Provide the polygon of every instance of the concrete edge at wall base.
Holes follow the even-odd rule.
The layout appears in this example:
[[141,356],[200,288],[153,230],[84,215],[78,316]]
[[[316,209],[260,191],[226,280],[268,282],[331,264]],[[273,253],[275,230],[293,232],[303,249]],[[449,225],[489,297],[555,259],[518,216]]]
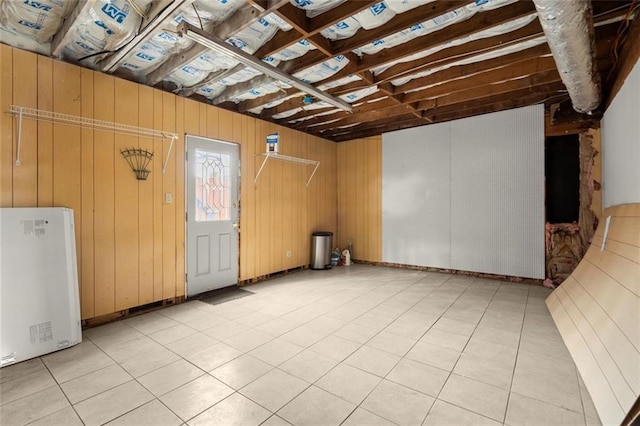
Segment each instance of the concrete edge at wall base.
[[170,306],[182,303],[186,300],[184,296],[180,296],[178,297],[165,299],[158,301],[142,305],[129,308],[115,312],[90,318],[84,319],[81,322],[82,330],[84,330],[103,325],[123,319],[134,317],[161,309]]
[[466,271],[453,269],[445,269],[432,267],[413,265],[395,263],[357,260],[352,260],[353,263],[396,268],[401,269],[407,269],[428,272],[433,272],[467,276],[477,278],[483,278],[497,280],[506,281],[531,285],[536,285],[543,286],[543,279],[538,279],[521,277],[502,275],[470,271]]

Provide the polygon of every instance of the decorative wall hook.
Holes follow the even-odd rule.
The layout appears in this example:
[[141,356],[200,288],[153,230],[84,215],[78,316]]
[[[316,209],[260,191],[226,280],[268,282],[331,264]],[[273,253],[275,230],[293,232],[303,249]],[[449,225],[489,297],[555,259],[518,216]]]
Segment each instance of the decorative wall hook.
[[147,167],[153,157],[154,153],[140,148],[127,148],[120,151],[122,155],[125,158],[135,174],[137,180],[146,180],[150,172]]

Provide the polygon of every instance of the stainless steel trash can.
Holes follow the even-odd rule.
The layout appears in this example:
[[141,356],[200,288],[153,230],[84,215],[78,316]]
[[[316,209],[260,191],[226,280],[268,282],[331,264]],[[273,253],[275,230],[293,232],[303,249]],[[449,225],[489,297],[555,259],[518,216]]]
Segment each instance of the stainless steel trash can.
[[311,256],[310,269],[318,270],[327,269],[331,269],[331,252],[333,232],[314,232],[312,235]]

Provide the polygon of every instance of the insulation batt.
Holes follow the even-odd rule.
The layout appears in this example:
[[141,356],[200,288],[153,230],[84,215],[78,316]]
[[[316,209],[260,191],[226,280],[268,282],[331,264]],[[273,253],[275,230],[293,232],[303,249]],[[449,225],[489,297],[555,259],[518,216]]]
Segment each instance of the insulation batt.
[[[142,19],[133,9],[127,0],[98,0],[93,7],[77,18],[76,30],[64,50],[63,55],[77,60],[86,56],[102,52],[110,52],[116,50],[128,42],[138,29]],[[151,0],[142,1],[138,0],[135,4],[142,10],[146,10]],[[88,65],[94,61],[88,61]]]
[[78,1],[50,0],[26,0],[18,1],[6,0],[0,2],[0,26],[10,33],[21,35],[27,37],[40,43],[49,43],[62,24],[64,19],[73,9]]

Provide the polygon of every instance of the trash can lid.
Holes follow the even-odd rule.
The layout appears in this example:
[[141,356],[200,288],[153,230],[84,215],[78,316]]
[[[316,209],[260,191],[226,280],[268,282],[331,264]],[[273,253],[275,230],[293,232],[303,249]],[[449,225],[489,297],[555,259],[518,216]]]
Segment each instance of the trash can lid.
[[322,231],[320,232],[315,232],[311,235],[314,236],[333,236],[333,232],[330,232]]

